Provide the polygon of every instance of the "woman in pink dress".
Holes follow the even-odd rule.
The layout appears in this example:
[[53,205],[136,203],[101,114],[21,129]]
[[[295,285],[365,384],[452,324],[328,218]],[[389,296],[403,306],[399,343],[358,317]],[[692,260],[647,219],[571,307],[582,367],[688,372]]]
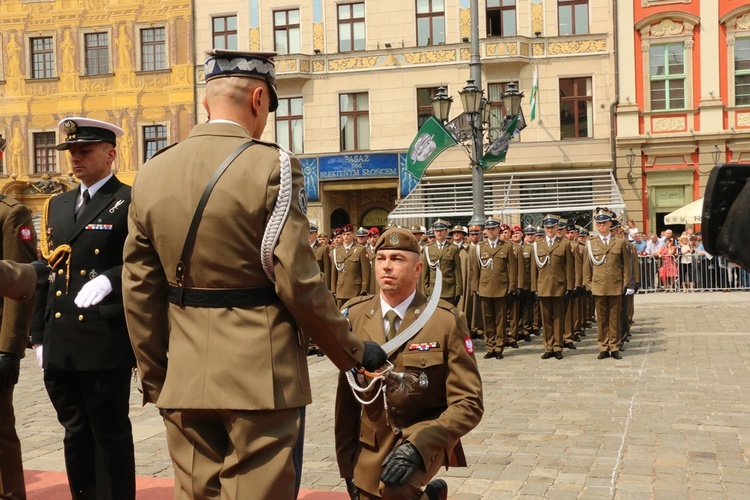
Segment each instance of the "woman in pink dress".
[[674,243],[674,238],[670,236],[665,241],[665,245],[661,247],[658,254],[661,259],[661,265],[659,273],[662,283],[666,290],[673,291],[675,290],[675,278],[677,277],[678,271],[675,257],[677,253],[677,249]]

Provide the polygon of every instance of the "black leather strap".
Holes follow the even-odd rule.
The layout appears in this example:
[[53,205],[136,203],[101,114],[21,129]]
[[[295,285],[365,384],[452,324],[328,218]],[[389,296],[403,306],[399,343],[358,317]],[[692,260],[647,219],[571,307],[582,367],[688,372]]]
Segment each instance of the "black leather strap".
[[182,306],[217,308],[226,308],[237,307],[246,308],[269,305],[279,300],[273,286],[249,288],[221,289],[211,289],[187,287],[180,287],[170,284],[168,290],[168,302]]
[[183,305],[184,287],[185,279],[188,269],[188,259],[192,251],[196,234],[201,218],[209,197],[215,185],[221,176],[232,162],[246,149],[255,144],[255,141],[248,141],[237,148],[230,154],[218,168],[213,175],[205,189],[197,206],[187,234],[180,258],[175,270],[177,286],[178,289],[174,304]]

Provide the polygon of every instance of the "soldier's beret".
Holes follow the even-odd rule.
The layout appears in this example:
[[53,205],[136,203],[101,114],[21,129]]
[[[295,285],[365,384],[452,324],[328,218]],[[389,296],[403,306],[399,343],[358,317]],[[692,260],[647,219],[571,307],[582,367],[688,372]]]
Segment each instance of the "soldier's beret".
[[435,230],[446,230],[450,227],[450,223],[448,221],[441,219],[437,219],[437,220],[433,222],[432,227]]
[[522,232],[522,228],[518,225],[513,225],[511,228],[511,230],[513,233],[518,232]]
[[500,225],[499,228],[501,232],[506,230],[510,230],[510,226],[507,224],[504,223]]
[[420,254],[420,247],[414,235],[408,230],[401,228],[392,228],[385,231],[378,240],[375,245],[375,251],[376,253],[381,250],[401,250],[408,251]]
[[547,214],[543,219],[543,226],[546,227],[550,227],[557,226],[559,221],[559,216],[551,214]]
[[326,238],[327,240],[328,236],[325,232],[321,232],[318,234],[318,238]]
[[368,236],[379,235],[380,235],[380,232],[378,228],[376,227],[372,227],[368,232]]
[[121,128],[109,123],[92,119],[80,117],[72,117],[61,120],[58,125],[61,136],[65,136],[65,141],[56,146],[56,150],[68,150],[71,144],[80,143],[91,143],[106,142],[116,147],[116,138],[121,136],[125,133]]
[[334,237],[339,236],[342,234],[342,228],[335,228],[332,230],[332,234]]
[[368,236],[368,230],[363,227],[359,227],[355,233],[357,237],[364,237]]
[[207,57],[204,63],[204,73],[206,82],[223,77],[241,77],[258,79],[265,81],[269,89],[271,99],[269,109],[273,113],[278,107],[278,96],[276,88],[275,67],[272,58],[276,56],[276,52],[249,52],[219,49],[213,49],[205,52]]
[[353,232],[354,230],[352,224],[345,224],[341,229],[343,234],[344,233],[349,232]]

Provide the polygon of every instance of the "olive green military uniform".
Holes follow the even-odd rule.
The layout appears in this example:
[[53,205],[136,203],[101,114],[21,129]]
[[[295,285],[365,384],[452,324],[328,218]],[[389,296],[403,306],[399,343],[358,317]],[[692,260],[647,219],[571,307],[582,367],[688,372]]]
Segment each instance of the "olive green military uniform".
[[426,295],[430,295],[435,285],[436,277],[436,273],[435,269],[439,266],[442,273],[442,288],[440,296],[455,305],[457,299],[463,294],[463,283],[460,251],[459,247],[447,241],[441,245],[436,242],[424,247],[422,251],[422,261],[424,266],[424,270],[422,276],[422,282],[423,290]]
[[[389,356],[394,372],[413,374],[419,382],[410,394],[386,392],[388,411],[384,408],[382,395],[369,405],[361,405],[355,399],[344,373],[340,376],[336,394],[335,425],[336,455],[341,478],[353,477],[362,499],[384,498],[393,499],[420,498],[420,490],[443,467],[463,467],[467,465],[460,439],[478,424],[483,413],[482,384],[464,314],[446,301],[440,301],[438,307],[417,334]],[[353,332],[361,339],[384,343],[386,339],[384,329],[380,295],[352,300],[347,306]],[[414,473],[403,487],[387,486],[380,482],[381,464],[390,452],[405,441],[415,446],[423,460],[425,470]],[[417,291],[397,331],[402,332],[417,320],[426,307],[426,297]]]
[[[2,224],[2,246],[0,252],[0,259],[7,259],[15,262],[2,262],[0,269],[0,286],[3,296],[9,297],[2,302],[0,336],[0,351],[14,357],[23,358],[28,344],[30,323],[33,306],[29,301],[33,294],[36,284],[36,276],[33,268],[16,263],[27,263],[36,259],[36,237],[31,218],[31,211],[15,199],[0,195],[0,224]],[[15,429],[15,420],[13,404],[13,391],[18,378],[16,374],[12,383],[0,387],[0,469],[0,497],[12,499],[26,498],[20,442]],[[20,299],[26,303],[18,302],[12,299]]]
[[332,291],[335,295],[339,307],[343,307],[344,303],[350,299],[369,292],[371,267],[370,260],[364,246],[354,243],[349,247],[340,244],[331,251],[332,267]]

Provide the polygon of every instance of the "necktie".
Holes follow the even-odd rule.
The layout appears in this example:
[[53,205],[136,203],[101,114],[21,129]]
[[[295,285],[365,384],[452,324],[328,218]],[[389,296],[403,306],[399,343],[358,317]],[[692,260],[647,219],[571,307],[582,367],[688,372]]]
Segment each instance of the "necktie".
[[385,314],[385,318],[389,325],[388,332],[387,330],[386,338],[388,341],[392,339],[396,336],[397,332],[395,324],[396,321],[399,317],[395,310],[391,309]]
[[88,189],[85,189],[82,194],[82,201],[75,215],[76,220],[82,214],[85,209],[85,208],[90,200],[90,195]]
[[548,239],[548,246],[552,246],[554,242],[554,239]]

